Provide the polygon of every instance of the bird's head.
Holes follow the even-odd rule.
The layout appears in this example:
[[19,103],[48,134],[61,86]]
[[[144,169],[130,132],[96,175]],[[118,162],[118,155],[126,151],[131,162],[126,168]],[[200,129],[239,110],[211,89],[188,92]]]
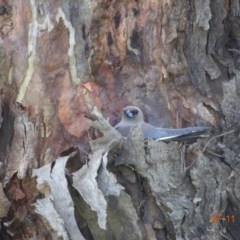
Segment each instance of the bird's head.
[[133,123],[133,125],[137,125],[138,123],[142,123],[144,120],[143,114],[141,110],[137,107],[133,106],[128,106],[123,109],[123,111],[122,120],[126,121]]

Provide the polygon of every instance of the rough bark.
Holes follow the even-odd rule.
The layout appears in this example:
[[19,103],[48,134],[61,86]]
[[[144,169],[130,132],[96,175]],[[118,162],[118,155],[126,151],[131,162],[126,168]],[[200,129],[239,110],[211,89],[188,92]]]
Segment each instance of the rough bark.
[[[200,239],[239,239],[240,203],[239,163],[240,76],[239,56],[240,50],[240,6],[239,1],[201,0],[180,1],[168,0],[98,0],[94,1],[82,0],[40,0],[0,0],[0,205],[0,239]],[[120,120],[121,108],[127,105],[135,105],[143,109],[147,122],[162,127],[181,127],[199,125],[213,126],[212,136],[208,139],[182,147],[176,143],[166,143],[143,140],[139,129],[133,129],[129,138],[125,141],[111,126]]]

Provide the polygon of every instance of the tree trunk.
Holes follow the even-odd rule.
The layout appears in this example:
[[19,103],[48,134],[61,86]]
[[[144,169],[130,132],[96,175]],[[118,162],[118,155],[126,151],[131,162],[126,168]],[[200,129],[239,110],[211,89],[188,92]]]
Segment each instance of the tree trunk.
[[[99,240],[124,239],[239,239],[240,199],[239,163],[240,159],[239,121],[240,117],[240,67],[239,63],[240,43],[240,1],[201,0],[189,1],[123,0],[119,1],[101,0],[92,1],[82,0],[57,1],[33,0],[0,0],[0,185],[0,239],[95,239]],[[157,142],[152,140],[144,141],[140,130],[133,128],[128,139],[124,140],[113,127],[121,118],[121,109],[128,105],[135,105],[143,110],[146,120],[153,125],[163,127],[212,126],[211,138],[187,144]]]

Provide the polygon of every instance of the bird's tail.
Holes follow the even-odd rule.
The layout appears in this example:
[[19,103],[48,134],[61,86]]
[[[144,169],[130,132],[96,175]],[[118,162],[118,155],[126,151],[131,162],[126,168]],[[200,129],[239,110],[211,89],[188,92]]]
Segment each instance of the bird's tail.
[[210,132],[210,128],[208,127],[187,127],[189,128],[175,129],[156,128],[148,130],[144,134],[144,138],[150,138],[154,139],[158,141],[167,141],[165,142],[172,141],[186,141],[193,140],[197,138],[204,137],[208,137]]

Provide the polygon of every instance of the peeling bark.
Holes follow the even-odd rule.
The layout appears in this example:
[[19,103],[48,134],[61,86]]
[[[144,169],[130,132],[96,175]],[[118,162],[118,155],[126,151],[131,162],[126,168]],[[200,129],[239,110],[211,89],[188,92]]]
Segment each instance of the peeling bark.
[[[239,1],[202,0],[180,1],[167,0],[116,1],[100,0],[96,1],[80,0],[75,1],[1,0],[0,5],[0,187],[0,239],[190,239],[238,239],[240,214],[239,203],[239,146],[240,90],[239,49],[240,45],[239,28]],[[127,105],[136,105],[142,109],[148,122],[159,127],[182,127],[198,125],[211,125],[214,129],[209,139],[181,146],[177,143],[144,141],[139,129],[133,129],[126,141],[111,127],[120,119],[121,109]]]

